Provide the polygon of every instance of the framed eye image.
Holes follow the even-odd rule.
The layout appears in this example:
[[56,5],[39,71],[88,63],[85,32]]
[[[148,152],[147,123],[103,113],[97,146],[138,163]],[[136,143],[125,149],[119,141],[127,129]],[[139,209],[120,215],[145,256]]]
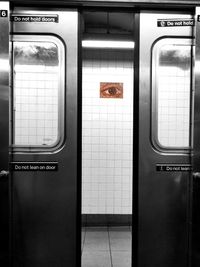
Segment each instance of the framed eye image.
[[123,98],[123,83],[106,82],[100,82],[100,98]]

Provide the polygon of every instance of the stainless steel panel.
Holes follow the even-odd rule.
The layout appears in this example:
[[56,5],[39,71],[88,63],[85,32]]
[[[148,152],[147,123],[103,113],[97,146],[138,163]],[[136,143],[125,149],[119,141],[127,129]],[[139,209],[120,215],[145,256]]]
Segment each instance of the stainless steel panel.
[[173,172],[156,171],[156,164],[160,163],[183,164],[190,164],[190,159],[189,154],[179,151],[160,151],[153,146],[151,132],[152,111],[151,102],[152,98],[151,69],[151,51],[153,43],[160,38],[168,36],[171,38],[176,37],[188,37],[192,36],[192,27],[157,27],[157,19],[187,19],[192,17],[190,15],[174,13],[158,13],[142,12],[140,19],[140,55],[139,108],[139,170],[138,193],[139,197],[138,240],[138,267],[186,267],[188,258],[188,225],[189,213],[188,209],[189,191],[189,172]]
[[196,267],[200,265],[200,256],[199,258],[200,252],[199,244],[200,236],[200,231],[199,227],[200,223],[200,216],[199,212],[200,204],[200,196],[199,192],[200,188],[200,180],[199,176],[200,166],[200,142],[199,138],[200,132],[200,70],[199,72],[200,64],[200,22],[197,20],[200,14],[200,10],[199,6],[196,10],[196,16],[195,39],[195,77],[194,100],[194,110],[193,133],[193,178],[192,176],[193,182],[193,191],[192,214],[192,265],[190,266]]
[[28,35],[55,35],[64,43],[66,50],[64,60],[65,64],[64,97],[64,132],[61,133],[65,138],[64,145],[55,151],[49,151],[41,153],[37,152],[14,152],[13,157],[13,161],[22,162],[20,161],[38,162],[42,161],[49,162],[58,162],[58,171],[54,172],[30,172],[13,172],[13,243],[13,265],[23,267],[50,266],[67,266],[76,267],[78,259],[76,253],[80,245],[77,241],[77,234],[76,230],[77,220],[77,168],[78,164],[77,159],[77,88],[78,56],[78,14],[76,10],[67,10],[63,11],[57,10],[28,10],[15,9],[13,14],[36,15],[42,14],[53,15],[58,15],[59,18],[58,23],[39,23],[17,22],[13,24],[13,34],[21,34],[24,38]]
[[8,243],[9,239],[8,229],[9,221],[8,216],[9,218],[8,187],[8,172],[9,150],[8,152],[9,144],[9,2],[0,2],[0,174],[1,172],[0,179],[0,237],[0,266],[8,266],[8,255],[9,247]]

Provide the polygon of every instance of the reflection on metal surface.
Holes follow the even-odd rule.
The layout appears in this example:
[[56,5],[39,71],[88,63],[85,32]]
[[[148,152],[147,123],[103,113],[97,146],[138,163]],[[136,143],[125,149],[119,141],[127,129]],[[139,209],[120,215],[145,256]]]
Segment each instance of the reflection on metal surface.
[[184,70],[185,69],[190,69],[191,65],[190,66],[191,60],[191,46],[172,44],[166,44],[161,47],[159,57],[159,66],[165,66],[176,67]]
[[2,59],[4,58],[0,59],[0,71],[3,72],[8,72],[9,70],[9,66],[10,68],[9,64],[9,60],[7,59]]
[[8,177],[9,175],[9,171],[2,170],[0,173],[0,178],[3,177]]
[[200,179],[200,172],[195,172],[191,175],[193,175],[193,178],[197,178]]
[[200,75],[200,60],[195,60],[195,73],[196,75]]
[[131,41],[118,41],[96,40],[83,40],[82,43],[82,47],[87,48],[106,48],[127,49],[133,49],[135,45],[135,43]]
[[51,42],[38,42],[31,41],[27,42],[15,42],[14,45],[14,53],[15,65],[39,65],[56,66],[60,63],[58,63],[59,60],[58,49],[57,45]]
[[123,98],[123,83],[115,83],[101,82],[100,85],[100,98]]

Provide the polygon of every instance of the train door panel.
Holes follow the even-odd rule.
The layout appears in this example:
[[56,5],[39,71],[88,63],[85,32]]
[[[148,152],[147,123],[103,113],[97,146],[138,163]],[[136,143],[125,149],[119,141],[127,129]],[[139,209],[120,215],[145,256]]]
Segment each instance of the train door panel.
[[8,266],[9,236],[9,206],[8,201],[9,197],[8,190],[9,181],[8,177],[9,161],[9,150],[8,152],[9,144],[9,2],[0,2],[0,237],[1,235],[0,244],[0,265],[4,266]]
[[151,267],[164,267],[187,266],[189,206],[188,205],[190,197],[190,169],[191,165],[190,158],[190,133],[191,81],[192,29],[193,21],[191,15],[181,14],[153,13],[142,12],[140,18],[140,83],[139,87],[140,93],[139,98],[139,130],[140,134],[139,141],[139,184],[138,193],[139,197],[138,246],[139,253],[138,258],[138,266],[142,267],[146,266]]
[[77,262],[76,254],[77,250],[76,218],[77,214],[77,105],[77,83],[78,61],[77,55],[78,39],[78,14],[76,10],[55,11],[47,10],[28,10],[15,9],[11,16],[12,24],[13,74],[13,106],[12,119],[13,123],[12,140],[12,212],[13,266],[76,266]]

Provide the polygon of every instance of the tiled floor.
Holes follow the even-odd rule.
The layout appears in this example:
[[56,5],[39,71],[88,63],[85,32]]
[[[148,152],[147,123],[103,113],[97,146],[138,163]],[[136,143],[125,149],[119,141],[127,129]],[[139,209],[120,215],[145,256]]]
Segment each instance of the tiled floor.
[[103,227],[99,228],[95,227],[89,228],[82,228],[82,267],[131,267],[131,228],[127,227]]

